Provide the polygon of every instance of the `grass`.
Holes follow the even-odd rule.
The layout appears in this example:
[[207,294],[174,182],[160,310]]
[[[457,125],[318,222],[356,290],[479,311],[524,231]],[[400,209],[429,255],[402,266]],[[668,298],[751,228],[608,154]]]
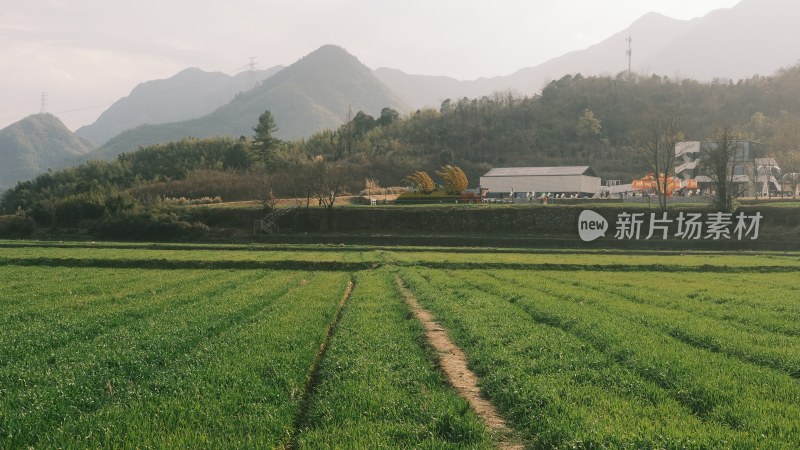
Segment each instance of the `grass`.
[[312,397],[307,422],[300,431],[299,448],[409,448],[413,447],[436,448],[492,448],[492,442],[479,419],[470,411],[469,406],[448,387],[442,375],[433,367],[432,356],[420,338],[422,330],[419,324],[409,316],[404,302],[394,287],[393,274],[385,270],[358,273],[355,289],[322,364],[320,375],[321,383]]
[[[522,272],[508,271],[487,274],[474,271],[441,272],[424,269],[406,270],[406,276],[421,300],[443,319],[484,379],[488,395],[511,417],[513,426],[537,446],[607,445],[627,447],[722,446],[796,447],[800,435],[800,428],[794,418],[800,413],[800,386],[791,372],[800,350],[794,338],[768,333],[754,335],[723,323],[711,324],[705,319],[678,321],[656,308],[648,309],[609,295],[573,288],[573,283],[582,279],[584,273],[546,274],[548,279]],[[694,335],[728,344],[720,350],[684,338]],[[790,345],[770,352],[768,343]],[[638,274],[627,274],[631,278],[645,278]]]
[[[0,404],[0,441],[3,447],[116,447],[132,445],[150,447],[248,447],[274,446],[290,430],[307,372],[322,338],[322,333],[337,307],[328,294],[330,286],[344,286],[344,274],[316,274],[309,282],[302,274],[288,272],[269,276],[256,272],[168,272],[150,271],[146,274],[93,269],[74,269],[82,273],[72,281],[59,283],[60,270],[46,269],[39,279],[13,285],[18,295],[33,294],[12,311],[29,315],[19,328],[3,334],[3,348],[8,352],[0,376],[4,392]],[[54,301],[52,293],[38,291],[37,284],[47,282],[78,294]],[[4,276],[19,269],[5,267]]]
[[[0,430],[0,448],[52,447],[179,447],[224,448],[292,446],[299,448],[489,448],[495,439],[443,379],[422,333],[392,281],[398,273],[466,354],[471,368],[481,377],[482,393],[500,409],[519,438],[530,447],[611,447],[616,448],[691,447],[796,448],[800,443],[800,330],[800,255],[794,253],[649,252],[342,246],[80,243],[1,241],[0,250]],[[349,279],[355,279],[355,288],[341,312],[339,304]]]

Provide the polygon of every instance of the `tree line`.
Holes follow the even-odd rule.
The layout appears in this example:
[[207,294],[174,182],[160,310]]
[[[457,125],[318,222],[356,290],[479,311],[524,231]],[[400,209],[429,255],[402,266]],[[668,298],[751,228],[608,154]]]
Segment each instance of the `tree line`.
[[[742,137],[764,142],[785,172],[800,172],[800,90],[800,66],[794,66],[769,77],[756,77],[736,82],[722,80],[706,83],[655,76],[593,76],[569,75],[549,83],[538,95],[526,96],[504,91],[479,98],[444,99],[438,108],[421,109],[405,116],[385,107],[377,118],[361,111],[337,129],[321,131],[305,139],[284,142],[275,138],[275,120],[268,111],[254,121],[254,135],[231,138],[188,139],[140,148],[109,161],[92,161],[72,168],[41,174],[33,180],[22,182],[2,195],[0,207],[7,214],[20,210],[42,213],[55,202],[85,200],[97,205],[109,199],[109,204],[145,203],[158,197],[216,197],[231,200],[292,196],[326,204],[332,182],[339,192],[357,192],[367,177],[388,186],[408,184],[407,177],[417,171],[432,172],[443,166],[458,166],[472,183],[492,167],[503,166],[591,165],[601,177],[629,182],[651,170],[652,161],[642,157],[642,132],[648,128],[648,119],[662,111],[673,111],[680,120],[680,137],[692,140],[709,140],[718,126],[734,127]],[[320,173],[327,173],[327,186],[322,186]]]

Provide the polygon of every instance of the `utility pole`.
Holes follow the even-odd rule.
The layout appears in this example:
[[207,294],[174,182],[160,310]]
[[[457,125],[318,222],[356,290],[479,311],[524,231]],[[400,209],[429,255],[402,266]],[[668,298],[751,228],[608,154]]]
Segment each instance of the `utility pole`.
[[48,93],[46,92],[41,92],[41,99],[40,114],[45,114],[46,112],[47,107]]
[[632,43],[632,39],[630,35],[629,35],[626,40],[628,47],[626,51],[626,53],[628,61],[628,80],[630,81],[632,78],[632,70],[631,65],[632,53],[632,49],[631,45]]

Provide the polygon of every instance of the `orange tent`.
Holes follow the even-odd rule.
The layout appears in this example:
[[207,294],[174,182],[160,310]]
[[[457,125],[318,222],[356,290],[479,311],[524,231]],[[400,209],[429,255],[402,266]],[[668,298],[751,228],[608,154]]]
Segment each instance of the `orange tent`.
[[[676,177],[667,177],[666,183],[666,195],[671,196],[674,191],[681,189],[681,180]],[[665,175],[660,173],[657,188],[660,192],[664,185],[664,181]]]
[[638,190],[651,190],[656,189],[655,183],[653,177],[653,173],[651,172],[641,179],[635,180],[632,181],[632,188]]
[[[652,190],[660,192],[663,186],[665,176],[663,173],[658,175],[658,181],[655,180],[652,172],[651,172],[641,179],[635,180],[632,181],[632,188],[638,190]],[[667,177],[666,196],[672,196],[673,191],[678,190],[682,187],[680,178],[676,177]]]

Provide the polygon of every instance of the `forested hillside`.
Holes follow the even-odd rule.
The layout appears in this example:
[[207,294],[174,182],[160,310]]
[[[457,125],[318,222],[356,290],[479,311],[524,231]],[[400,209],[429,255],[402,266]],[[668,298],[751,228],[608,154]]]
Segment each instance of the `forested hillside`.
[[385,105],[403,110],[403,104],[358,59],[339,47],[328,45],[320,48],[272,76],[253,89],[239,94],[231,101],[205,116],[186,121],[155,125],[143,125],[123,133],[108,141],[100,150],[99,156],[112,157],[140,146],[168,142],[186,137],[239,136],[249,134],[253,123],[264,110],[272,110],[279,126],[278,135],[285,139],[300,139],[320,130],[336,126],[347,118],[349,108],[355,112],[361,110],[375,114]]
[[90,143],[81,139],[68,130],[60,120],[51,114],[35,114],[15,123],[0,131],[0,191],[7,188],[11,188],[17,181],[29,179],[40,173],[49,169],[58,169],[66,166],[69,160],[89,153],[93,148]]
[[1,200],[6,211],[35,208],[45,200],[94,193],[123,193],[137,200],[159,197],[221,196],[224,201],[258,197],[267,189],[272,195],[308,196],[315,177],[309,174],[312,167],[323,163],[338,168],[341,187],[352,192],[359,191],[368,177],[385,186],[398,185],[414,170],[432,171],[448,163],[462,167],[474,188],[480,175],[494,166],[591,165],[603,179],[619,179],[626,183],[645,174],[647,162],[639,153],[643,117],[669,110],[678,112],[680,130],[688,140],[710,139],[716,126],[729,125],[740,129],[745,137],[767,143],[785,172],[800,172],[797,161],[800,149],[800,66],[779,71],[774,77],[758,77],[736,83],[702,83],[686,80],[676,81],[659,77],[599,77],[567,76],[548,85],[539,95],[525,98],[502,92],[482,99],[446,99],[438,109],[422,109],[404,117],[388,106],[376,117],[360,112],[340,128],[315,134],[306,140],[284,141],[223,138],[195,139],[148,147],[122,155],[111,162],[93,162],[58,172],[46,173],[7,192]]
[[[508,93],[497,93],[490,97],[445,100],[438,110],[420,110],[387,127],[378,126],[362,116],[336,132],[316,135],[303,145],[309,154],[323,154],[333,158],[362,159],[365,165],[375,164],[390,154],[396,165],[430,170],[444,164],[461,164],[474,182],[488,167],[507,166],[591,165],[602,178],[627,181],[642,176],[647,164],[637,150],[645,117],[652,113],[659,114],[671,110],[677,111],[680,130],[687,140],[711,139],[716,126],[729,125],[740,129],[744,137],[761,141],[772,146],[772,153],[789,168],[791,164],[783,154],[799,148],[791,136],[800,114],[800,70],[800,66],[783,70],[772,77],[757,77],[735,83],[724,82],[704,83],[688,80],[677,81],[661,77],[599,77],[567,76],[551,83],[537,96],[521,97]],[[375,176],[389,183],[400,182],[397,177],[375,169]]]

